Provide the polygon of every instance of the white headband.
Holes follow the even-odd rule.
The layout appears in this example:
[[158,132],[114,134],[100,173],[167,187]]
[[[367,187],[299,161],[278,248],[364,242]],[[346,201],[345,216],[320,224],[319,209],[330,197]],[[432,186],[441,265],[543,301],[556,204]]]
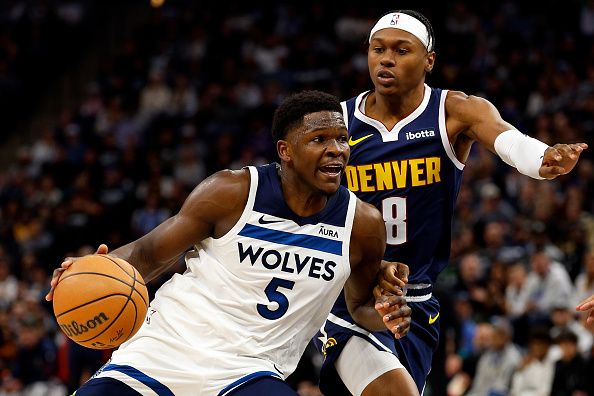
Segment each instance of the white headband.
[[379,30],[387,28],[397,28],[408,32],[412,34],[420,40],[428,51],[432,50],[433,43],[431,42],[431,38],[425,24],[424,24],[416,18],[410,15],[403,13],[390,13],[380,18],[371,30],[369,37],[369,43],[373,35]]

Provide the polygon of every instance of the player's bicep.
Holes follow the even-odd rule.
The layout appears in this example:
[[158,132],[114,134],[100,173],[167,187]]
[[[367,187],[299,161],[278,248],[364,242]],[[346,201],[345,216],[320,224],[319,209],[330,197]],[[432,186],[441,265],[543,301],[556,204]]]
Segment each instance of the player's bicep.
[[446,104],[446,112],[448,117],[458,125],[463,134],[469,138],[480,143],[494,153],[494,142],[496,138],[500,133],[515,128],[511,124],[505,121],[495,106],[489,101],[483,98],[475,96],[468,96],[460,92],[449,92]]
[[247,196],[246,178],[241,175],[220,172],[208,178],[195,188],[186,200],[178,213],[161,224],[140,240],[146,249],[150,249],[152,258],[158,262],[167,262],[177,258],[187,250],[208,237],[213,236],[215,227],[218,223],[225,222],[237,212],[241,212],[242,206],[245,202],[243,195]]

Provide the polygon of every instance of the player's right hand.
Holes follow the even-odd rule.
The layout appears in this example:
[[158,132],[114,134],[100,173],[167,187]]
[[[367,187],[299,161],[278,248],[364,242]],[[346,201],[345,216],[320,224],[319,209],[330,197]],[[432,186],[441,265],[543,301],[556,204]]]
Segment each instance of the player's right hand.
[[406,283],[408,283],[409,267],[405,264],[398,262],[393,262],[382,260],[378,277],[378,286],[382,289],[390,293],[400,295]]
[[556,144],[553,146],[546,149],[543,156],[542,164],[539,170],[539,175],[544,178],[549,180],[568,173],[574,168],[577,163],[581,153],[589,147],[586,143],[577,143],[573,144]]
[[[52,278],[50,282],[50,289],[48,293],[45,297],[46,301],[51,301],[53,298],[54,290],[58,283],[60,277],[63,272],[72,265],[72,263],[78,258],[74,257],[66,257],[60,266],[53,271]],[[106,244],[101,244],[96,250],[95,254],[108,254],[108,248]]]

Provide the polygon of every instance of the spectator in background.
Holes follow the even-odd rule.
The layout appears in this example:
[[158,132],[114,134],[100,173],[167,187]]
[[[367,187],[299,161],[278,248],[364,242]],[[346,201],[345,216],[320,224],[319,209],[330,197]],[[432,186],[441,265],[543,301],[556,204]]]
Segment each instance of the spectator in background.
[[554,306],[560,301],[569,301],[573,293],[573,287],[571,281],[567,272],[563,266],[557,262],[551,260],[547,254],[542,250],[538,250],[532,254],[530,259],[531,269],[526,281],[526,292],[529,296],[526,308],[526,312],[533,323],[541,323],[548,322],[550,314]]
[[548,355],[549,349],[552,343],[552,339],[546,330],[540,328],[533,331],[528,342],[528,349],[519,366],[517,371],[513,374],[510,396],[549,396],[551,390],[554,374],[555,367],[553,362],[549,360]]
[[592,373],[588,371],[588,367],[584,358],[578,351],[578,337],[571,330],[563,330],[555,337],[555,341],[561,351],[560,358],[555,364],[555,369],[552,387],[550,394],[556,396],[587,396],[592,384]]
[[138,121],[141,127],[146,127],[151,120],[155,117],[164,114],[168,112],[171,106],[172,94],[171,90],[165,80],[165,74],[163,70],[157,68],[150,71],[147,84],[142,90],[140,94],[140,99],[138,115],[139,117]]
[[491,346],[482,354],[478,361],[476,372],[470,390],[464,395],[473,396],[502,396],[507,395],[511,385],[511,379],[521,360],[521,354],[519,350],[512,342],[512,328],[506,319],[502,317],[496,317],[492,320],[493,328],[493,338]]
[[177,181],[179,181],[189,192],[198,183],[206,177],[206,168],[202,156],[194,146],[188,145],[190,146],[181,146],[178,151],[176,160],[173,166],[173,175]]
[[473,308],[474,312],[482,312],[484,308],[487,292],[484,276],[484,265],[479,256],[475,253],[470,253],[465,255],[461,258],[458,266],[457,279],[454,289],[455,293],[465,292]]
[[0,255],[0,310],[7,310],[14,302],[17,298],[18,294],[18,281],[11,271],[10,264],[6,256]]
[[18,311],[15,311],[17,321],[15,331],[17,335],[16,342],[17,350],[10,378],[5,378],[3,386],[7,391],[23,392],[24,395],[32,394],[52,396],[63,396],[66,388],[57,381],[56,370],[57,348],[50,338],[44,322],[45,313],[35,307],[35,302],[21,301],[18,306]]
[[471,347],[472,349],[468,351],[458,350],[455,355],[451,355],[447,357],[447,365],[454,368],[454,372],[450,373],[451,378],[447,385],[448,391],[448,395],[455,396],[463,395],[469,388],[476,373],[479,360],[484,353],[492,347],[494,339],[494,331],[493,326],[489,323],[481,322],[483,323],[476,324],[472,335],[467,335],[472,340]]
[[510,265],[507,272],[507,286],[505,291],[506,305],[506,313],[512,320],[524,314],[529,300],[529,289],[527,289],[527,275],[528,277],[526,266],[523,262],[519,261]]
[[170,217],[171,213],[161,205],[161,199],[158,191],[151,191],[146,198],[145,207],[136,209],[133,214],[131,221],[134,234],[139,237],[146,234],[160,224],[165,220]]
[[507,265],[500,261],[494,261],[488,269],[488,275],[486,283],[486,288],[487,294],[484,305],[485,309],[484,313],[487,318],[492,317],[498,317],[506,314],[506,308],[505,291],[507,284]]
[[177,73],[174,78],[174,84],[171,96],[171,101],[169,111],[173,116],[181,118],[183,120],[192,118],[197,112],[199,104],[195,88],[192,83],[188,75],[184,73]]
[[507,201],[502,198],[500,188],[495,184],[491,182],[486,182],[479,189],[479,195],[481,199],[479,206],[474,217],[478,223],[482,223],[499,222],[510,223],[515,216],[515,210]]
[[[556,339],[561,334],[568,331],[572,333],[577,337],[576,341],[577,343],[578,351],[584,358],[588,356],[592,348],[594,341],[594,335],[587,329],[576,319],[576,315],[573,304],[568,300],[563,300],[555,303],[551,313],[551,321],[553,326],[551,327],[550,332],[552,339]],[[553,347],[551,351],[555,353],[554,358],[560,354],[557,348]]]

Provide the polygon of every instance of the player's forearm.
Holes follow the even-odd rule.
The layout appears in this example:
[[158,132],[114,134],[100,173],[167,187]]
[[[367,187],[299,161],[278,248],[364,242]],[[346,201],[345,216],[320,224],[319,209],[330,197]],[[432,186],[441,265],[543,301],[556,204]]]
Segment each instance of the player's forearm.
[[149,244],[142,240],[147,237],[146,236],[138,240],[123,246],[109,253],[127,261],[137,269],[146,283],[157,277],[164,272],[176,262],[180,256],[167,259],[157,259]]
[[353,307],[349,307],[350,314],[357,324],[366,329],[370,331],[379,331],[387,329],[382,317],[375,308],[375,299],[371,298],[367,303],[359,305]]

